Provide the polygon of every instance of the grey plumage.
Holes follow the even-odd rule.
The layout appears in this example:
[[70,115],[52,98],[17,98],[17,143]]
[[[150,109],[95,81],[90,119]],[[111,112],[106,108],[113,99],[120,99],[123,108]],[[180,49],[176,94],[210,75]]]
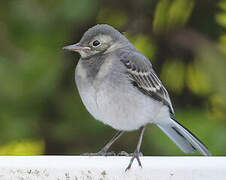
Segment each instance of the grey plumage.
[[78,89],[83,102],[88,111],[98,120],[118,130],[119,130],[116,136],[100,152],[94,155],[105,154],[110,145],[125,131],[135,130],[141,127],[141,134],[140,139],[133,157],[127,169],[130,168],[134,158],[136,158],[141,166],[139,158],[139,150],[142,138],[146,125],[152,123],[157,125],[170,139],[174,141],[179,148],[186,153],[190,153],[197,150],[204,155],[210,155],[208,149],[190,132],[176,121],[171,118],[174,112],[170,98],[167,91],[155,73],[149,60],[130,43],[125,36],[109,25],[96,25],[88,30],[83,36],[79,43],[65,47],[64,49],[79,52],[81,57],[76,68],[76,73],[75,78]]
[[150,62],[147,58],[140,53],[139,52],[129,51],[123,51],[119,56],[120,59],[127,68],[127,70],[131,77],[131,79],[139,89],[147,95],[150,96],[158,101],[159,101],[168,106],[171,113],[174,114],[174,111],[167,91],[159,79],[154,71]]

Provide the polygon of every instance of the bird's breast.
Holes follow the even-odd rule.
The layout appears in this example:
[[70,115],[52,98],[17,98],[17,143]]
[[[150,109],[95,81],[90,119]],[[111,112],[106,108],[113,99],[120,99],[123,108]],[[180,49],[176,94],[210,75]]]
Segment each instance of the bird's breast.
[[79,60],[79,62],[76,68],[75,75],[75,79],[77,87],[78,90],[83,103],[88,111],[91,112],[89,113],[95,117],[93,118],[99,119],[98,107],[97,100],[97,95],[98,89],[94,82],[94,78],[89,76],[87,72],[87,69],[83,67],[81,62]]
[[[100,104],[100,95],[103,90],[105,87],[102,86],[102,84],[107,84],[105,83],[109,80],[107,78],[110,74],[112,61],[107,61],[107,59],[104,63],[98,62],[85,62],[84,64],[84,61],[80,60],[76,68],[75,77],[76,84],[81,98],[83,102],[83,103],[87,109],[94,117],[95,118],[99,120],[103,119],[103,117],[101,109],[102,103]],[[104,98],[101,101],[105,102]]]

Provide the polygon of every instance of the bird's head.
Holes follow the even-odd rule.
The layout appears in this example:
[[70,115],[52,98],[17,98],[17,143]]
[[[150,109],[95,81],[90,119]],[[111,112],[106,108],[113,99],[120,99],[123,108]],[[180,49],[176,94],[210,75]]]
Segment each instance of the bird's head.
[[108,25],[100,24],[102,25],[97,25],[91,28],[86,31],[81,39],[78,43],[72,45],[66,46],[62,49],[78,52],[81,56],[82,58],[86,59],[99,54],[111,52],[119,48],[125,47],[129,44],[127,39],[118,31],[114,28]]

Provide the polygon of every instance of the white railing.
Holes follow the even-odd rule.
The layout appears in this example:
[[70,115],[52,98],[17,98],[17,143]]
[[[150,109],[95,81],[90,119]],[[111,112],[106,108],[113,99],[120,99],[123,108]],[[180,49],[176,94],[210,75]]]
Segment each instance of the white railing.
[[198,156],[196,157],[192,156],[182,157],[141,157],[143,168],[140,168],[135,159],[131,169],[125,172],[125,169],[130,161],[130,157],[101,157],[71,156],[0,156],[0,180],[81,180],[121,180],[119,179],[128,180],[134,180],[132,179],[141,180],[143,179],[148,180],[226,180],[226,157],[202,157]]

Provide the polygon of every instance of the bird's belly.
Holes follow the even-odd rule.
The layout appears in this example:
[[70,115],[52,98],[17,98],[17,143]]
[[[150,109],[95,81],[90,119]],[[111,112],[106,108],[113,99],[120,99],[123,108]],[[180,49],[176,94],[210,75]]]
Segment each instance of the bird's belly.
[[111,84],[104,83],[100,88],[97,94],[97,107],[100,121],[111,126],[116,129],[129,131],[130,130],[135,130],[148,123],[151,123],[157,114],[161,107],[160,103],[144,95],[140,92],[133,86],[122,86],[124,85],[116,86],[111,86]]

